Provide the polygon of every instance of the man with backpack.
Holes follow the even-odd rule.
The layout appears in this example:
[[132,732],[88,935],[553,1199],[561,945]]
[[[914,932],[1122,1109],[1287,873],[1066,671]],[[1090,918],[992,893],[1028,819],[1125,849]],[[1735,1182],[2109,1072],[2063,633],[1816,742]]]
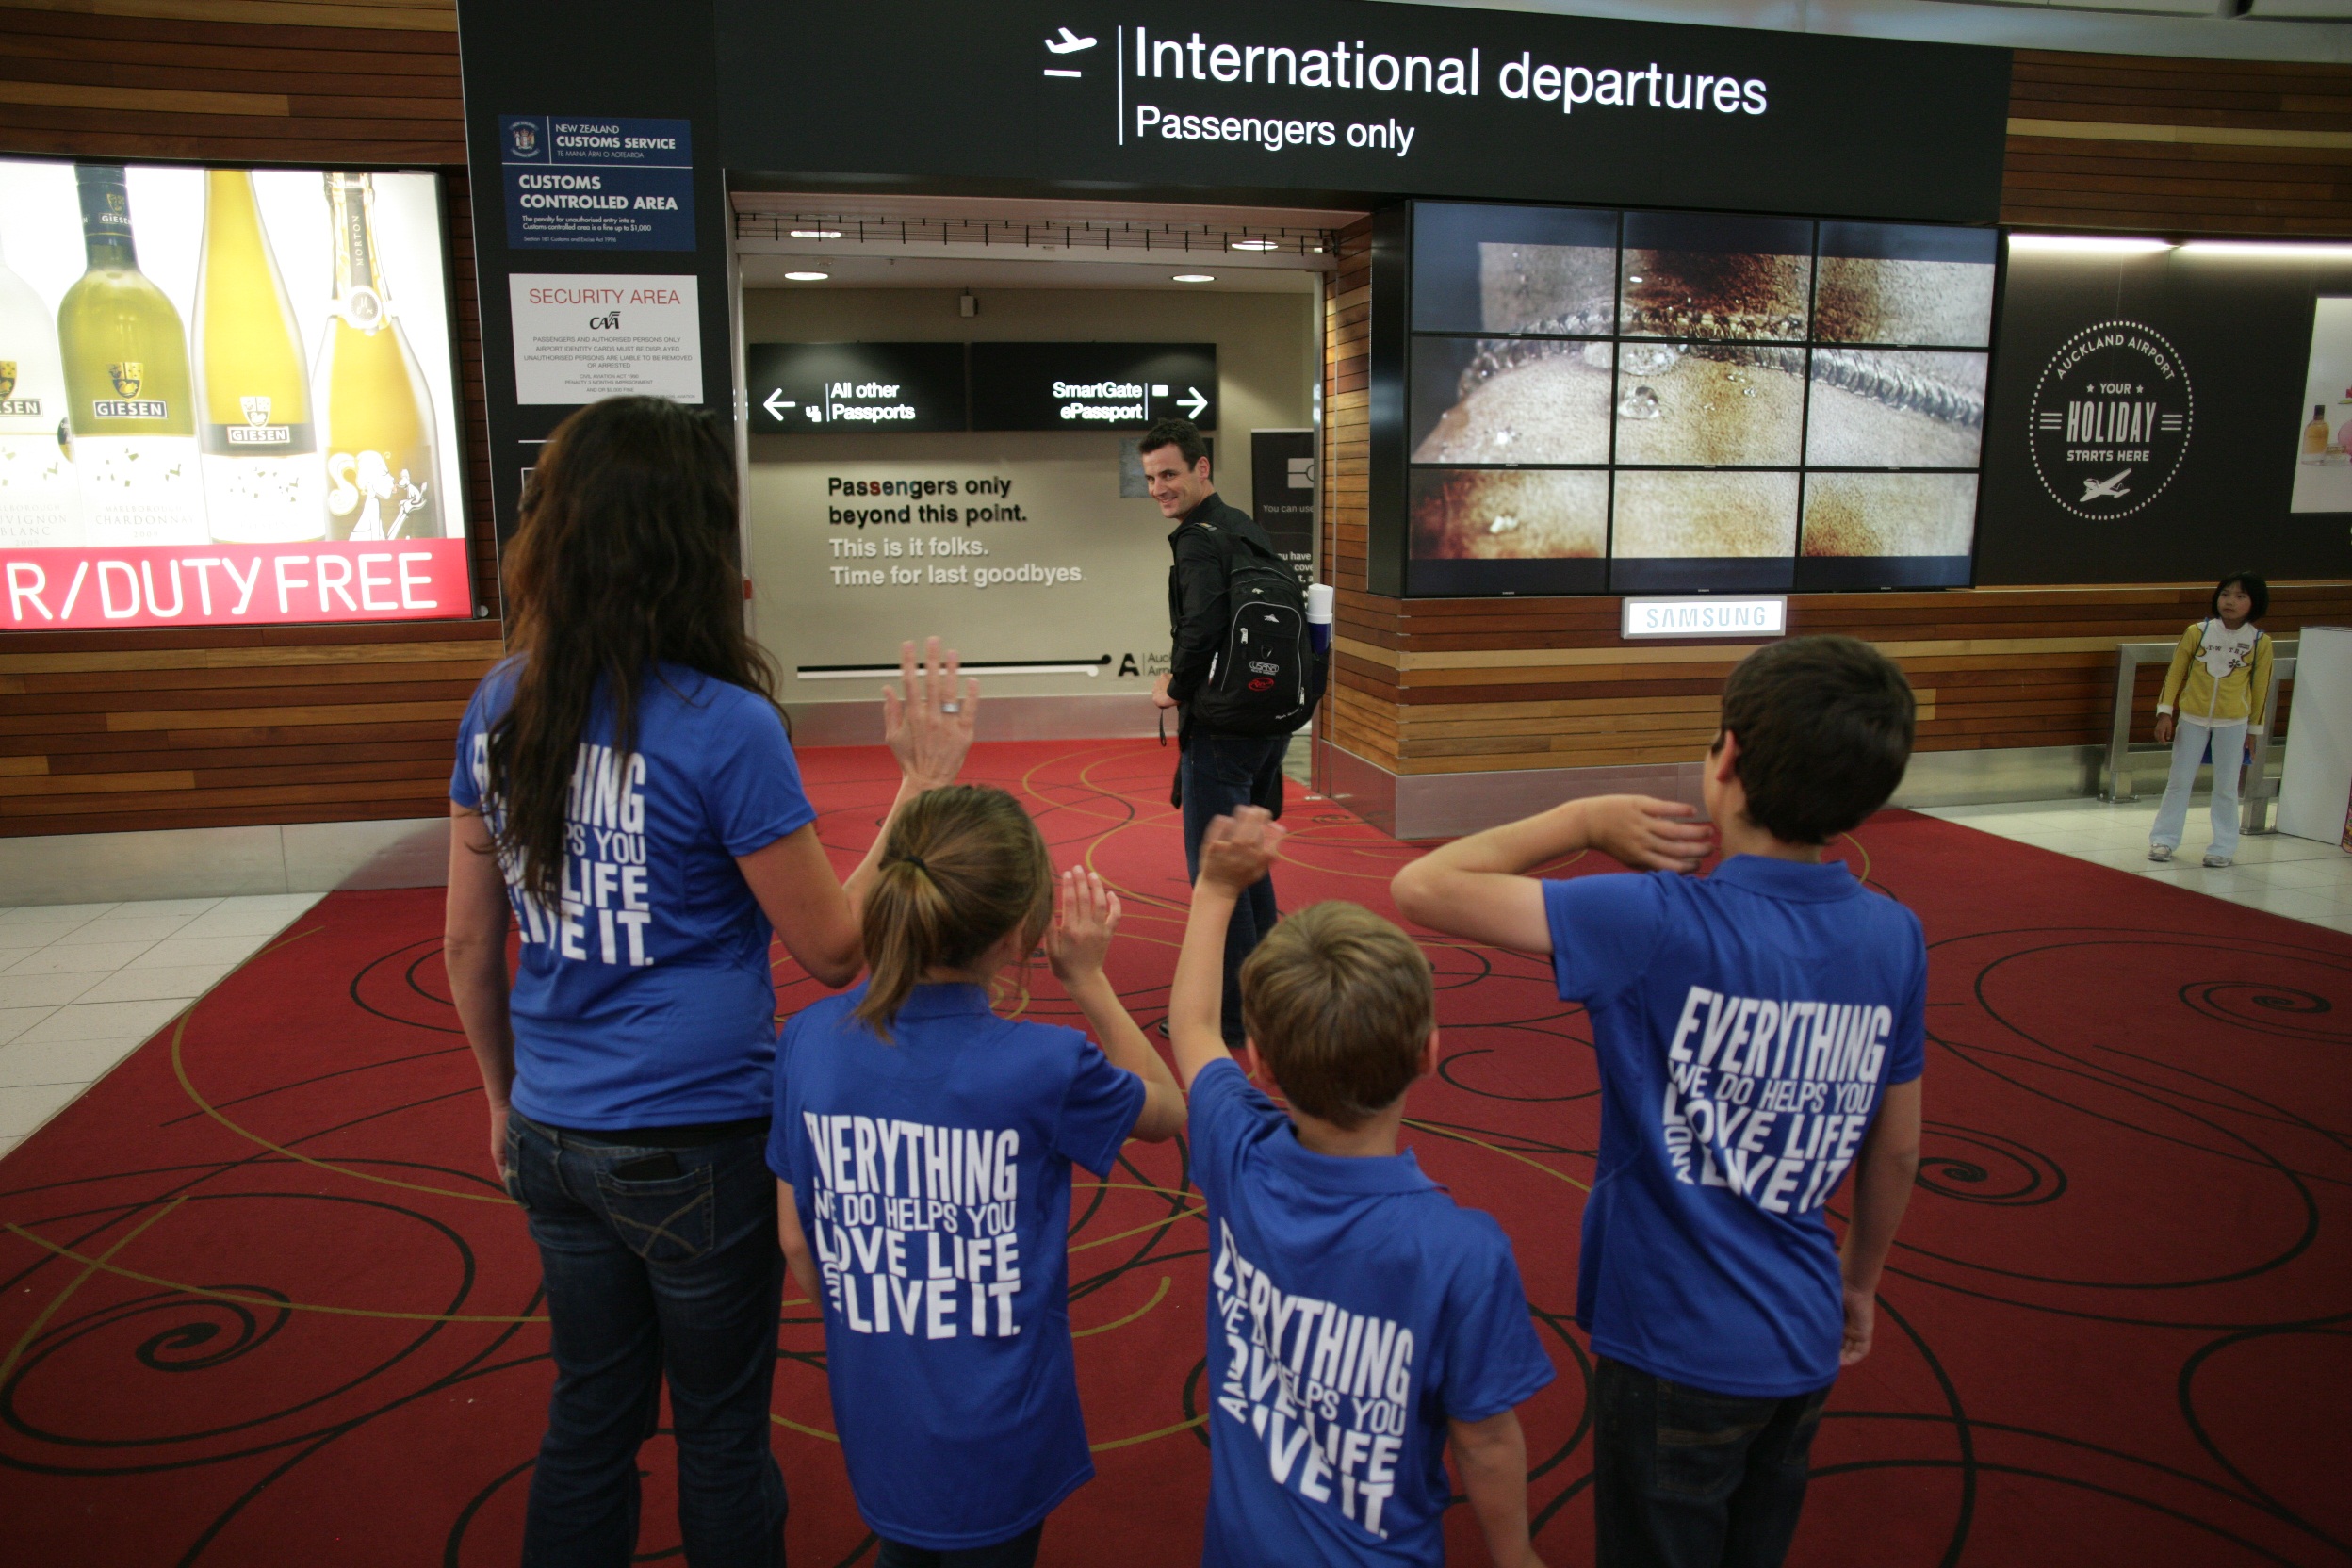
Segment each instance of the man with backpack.
[[[1161,708],[1182,708],[1176,793],[1182,811],[1188,876],[1197,880],[1200,841],[1211,821],[1250,804],[1281,815],[1283,759],[1290,734],[1306,724],[1322,694],[1324,664],[1308,641],[1303,586],[1257,524],[1217,496],[1206,441],[1190,420],[1167,417],[1151,426],[1138,444],[1148,492],[1176,527],[1168,537],[1173,558],[1169,576],[1170,668],[1154,685],[1152,699]],[[1228,1046],[1241,1046],[1239,966],[1279,917],[1270,875],[1247,889],[1235,910],[1226,937],[1222,1029]]]

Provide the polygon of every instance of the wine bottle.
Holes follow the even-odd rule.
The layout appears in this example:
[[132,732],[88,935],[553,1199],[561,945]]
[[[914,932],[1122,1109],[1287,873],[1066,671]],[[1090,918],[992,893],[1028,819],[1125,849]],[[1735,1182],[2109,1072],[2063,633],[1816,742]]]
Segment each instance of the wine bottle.
[[0,548],[68,547],[82,543],[79,501],[65,439],[65,385],[54,318],[37,293],[0,258]]
[[439,537],[445,532],[444,498],[439,488],[432,400],[421,369],[404,335],[383,275],[374,237],[372,183],[369,174],[330,172],[324,175],[333,224],[335,296],[315,380],[323,409],[329,537],[360,541]]
[[251,174],[242,169],[207,171],[204,224],[194,314],[195,384],[206,511],[213,539],[225,542],[271,543],[322,539],[326,531],[322,472],[311,414],[311,394],[299,331],[261,220]]
[[57,314],[74,466],[83,504],[85,543],[95,547],[204,544],[208,541],[197,454],[186,334],[178,312],[160,289],[139,270],[122,166],[118,165],[76,166],[88,269],[67,292]]

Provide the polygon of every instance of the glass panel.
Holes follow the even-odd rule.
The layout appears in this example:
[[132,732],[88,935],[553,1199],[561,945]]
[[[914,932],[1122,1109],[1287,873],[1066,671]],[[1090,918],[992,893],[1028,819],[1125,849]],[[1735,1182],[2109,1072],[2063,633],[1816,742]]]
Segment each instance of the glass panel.
[[1615,558],[1758,558],[1792,556],[1796,546],[1799,476],[1791,472],[1663,471],[1617,473],[1611,554]]
[[1805,479],[1803,551],[1806,557],[1967,556],[1971,549],[1979,479],[1974,473],[1933,474],[1810,474]]
[[1702,343],[1626,343],[1621,346],[1622,368],[1616,400],[1616,461],[1621,465],[1795,465],[1800,459],[1804,412],[1805,350]]
[[1421,203],[1413,206],[1413,326],[1417,331],[1609,335],[1612,330],[1618,214],[1609,210]]
[[1443,560],[1599,558],[1605,554],[1608,535],[1608,476],[1605,471],[1473,470],[1416,469],[1411,479],[1412,549],[1415,559]]
[[1817,340],[1983,348],[1989,344],[1998,242],[1997,231],[1919,226],[1822,222],[1814,330]]
[[1413,462],[1457,464],[1605,464],[1608,456],[1611,344],[1520,339],[1416,338],[1413,350]]
[[1974,468],[1980,461],[1986,392],[1987,355],[1980,353],[1821,347],[1812,351],[1812,395],[1806,433],[1806,463],[1819,466]]
[[1810,220],[1693,215],[1636,213],[1626,215],[1620,318],[1624,335],[1801,342],[1805,336],[1811,284],[1813,234]]

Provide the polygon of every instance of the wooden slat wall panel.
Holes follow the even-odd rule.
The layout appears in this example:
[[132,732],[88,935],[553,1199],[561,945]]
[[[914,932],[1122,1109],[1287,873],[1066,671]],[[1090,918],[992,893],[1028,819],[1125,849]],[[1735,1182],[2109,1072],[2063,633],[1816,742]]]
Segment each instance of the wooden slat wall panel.
[[2166,236],[2222,235],[2330,237],[2352,234],[2352,67],[2319,63],[2200,60],[2019,51],[2015,55],[2002,222],[2020,226],[2131,231]]
[[301,0],[65,0],[0,8],[0,151],[35,155],[435,169],[443,175],[459,379],[476,599],[493,612],[485,620],[396,627],[229,629],[0,634],[0,836],[434,815],[446,811],[454,725],[474,684],[501,650],[470,216],[452,0],[315,4]]

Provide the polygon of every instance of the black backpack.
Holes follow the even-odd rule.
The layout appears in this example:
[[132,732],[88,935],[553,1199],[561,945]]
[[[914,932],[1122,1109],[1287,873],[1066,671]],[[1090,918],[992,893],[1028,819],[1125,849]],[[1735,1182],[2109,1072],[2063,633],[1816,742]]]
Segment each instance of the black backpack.
[[1224,641],[1191,705],[1193,719],[1218,732],[1269,736],[1292,733],[1309,722],[1324,693],[1328,662],[1313,650],[1307,625],[1304,589],[1291,564],[1245,537],[1220,529],[1215,531],[1225,563],[1230,614]]

